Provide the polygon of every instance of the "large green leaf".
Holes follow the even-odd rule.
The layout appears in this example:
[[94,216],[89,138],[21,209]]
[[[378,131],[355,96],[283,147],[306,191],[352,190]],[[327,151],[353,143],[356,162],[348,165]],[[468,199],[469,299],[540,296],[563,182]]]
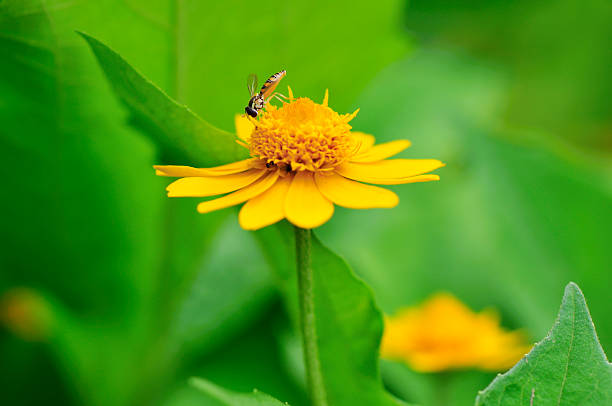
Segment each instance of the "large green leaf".
[[[228,218],[205,251],[205,260],[194,280],[190,281],[188,290],[181,301],[180,305],[173,318],[167,344],[172,357],[189,360],[190,355],[196,356],[216,348],[238,331],[244,328],[244,324],[262,312],[272,300],[274,292],[270,268],[264,259],[253,235],[237,227],[237,217]],[[248,263],[243,259],[249,257]]]
[[137,124],[144,127],[146,132],[165,155],[165,163],[193,164],[203,166],[228,163],[248,156],[247,150],[236,143],[236,136],[216,128],[197,116],[185,106],[180,105],[128,64],[122,57],[102,43],[89,35],[81,33],[92,49],[116,94],[128,108]]
[[394,398],[384,390],[379,374],[378,357],[383,325],[382,315],[375,302],[370,288],[356,276],[344,261],[325,247],[313,235],[312,247],[313,290],[317,340],[319,348],[319,361],[328,404],[336,406],[364,405],[399,406],[402,402]]
[[193,386],[205,394],[219,401],[221,405],[230,406],[286,406],[289,404],[277,400],[270,396],[257,390],[255,390],[249,394],[238,393],[230,391],[201,378],[192,378],[191,383]]
[[594,406],[612,405],[612,365],[608,361],[600,345],[583,294],[575,283],[570,283],[566,288],[557,320],[548,335],[533,348],[531,352],[508,372],[499,376],[483,391],[477,396],[476,406],[500,405],[515,406],[523,405]]

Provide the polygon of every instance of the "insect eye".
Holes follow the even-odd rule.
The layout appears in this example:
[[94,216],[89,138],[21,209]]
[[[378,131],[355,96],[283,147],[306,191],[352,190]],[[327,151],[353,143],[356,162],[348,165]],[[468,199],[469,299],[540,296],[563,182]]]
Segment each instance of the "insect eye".
[[256,117],[258,114],[258,112],[252,108],[248,106],[244,108],[246,113],[247,114],[252,117]]

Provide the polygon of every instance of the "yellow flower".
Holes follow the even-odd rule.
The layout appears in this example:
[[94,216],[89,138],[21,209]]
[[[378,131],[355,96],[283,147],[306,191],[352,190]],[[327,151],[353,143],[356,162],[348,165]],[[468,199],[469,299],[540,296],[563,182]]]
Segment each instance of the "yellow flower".
[[486,311],[475,313],[453,296],[445,293],[438,293],[419,307],[405,308],[392,317],[387,318],[381,351],[383,357],[403,361],[409,364],[413,369],[424,372],[434,372],[453,369],[472,368],[494,371],[510,368],[529,351],[530,346],[526,345],[523,334],[517,331],[509,332],[500,327],[499,318],[494,312]]
[[438,175],[425,174],[442,166],[442,162],[432,159],[404,159],[384,160],[407,148],[411,143],[403,139],[374,146],[375,139],[372,135],[352,131],[348,123],[357,113],[341,115],[328,107],[328,92],[320,105],[307,98],[294,98],[289,88],[289,102],[277,108],[268,104],[267,111],[260,113],[258,120],[241,116],[236,116],[236,127],[239,143],[249,149],[252,158],[213,168],[195,168],[184,166],[154,166],[159,176],[182,177],[167,187],[169,197],[203,197],[229,193],[222,197],[198,204],[198,212],[205,213],[246,202],[240,211],[239,222],[244,229],[255,230],[285,219],[302,228],[315,228],[329,220],[334,212],[334,205],[358,209],[395,207],[399,201],[396,194],[386,189],[359,182],[388,185],[439,180]]

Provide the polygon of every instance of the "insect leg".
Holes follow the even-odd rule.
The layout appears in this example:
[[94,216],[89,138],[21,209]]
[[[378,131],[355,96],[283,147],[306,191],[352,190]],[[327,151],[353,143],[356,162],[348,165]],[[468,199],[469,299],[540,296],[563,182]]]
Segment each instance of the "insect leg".
[[284,100],[288,100],[289,98],[283,94],[279,92],[276,92],[272,95],[280,99],[282,98]]
[[288,101],[290,99],[288,97],[278,92],[275,92],[266,100],[269,101],[274,98],[284,103]]

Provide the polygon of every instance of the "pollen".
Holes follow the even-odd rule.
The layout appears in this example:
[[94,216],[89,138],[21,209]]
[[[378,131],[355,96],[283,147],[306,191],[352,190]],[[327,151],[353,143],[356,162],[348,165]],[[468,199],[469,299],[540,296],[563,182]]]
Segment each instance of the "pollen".
[[293,171],[330,171],[348,159],[356,149],[350,133],[351,127],[348,123],[357,113],[340,115],[325,104],[318,104],[307,98],[298,98],[288,103],[284,103],[280,108],[269,105],[266,111],[262,113],[259,120],[253,120],[255,126],[249,141],[249,149],[252,156],[265,161],[268,167],[273,165]]

